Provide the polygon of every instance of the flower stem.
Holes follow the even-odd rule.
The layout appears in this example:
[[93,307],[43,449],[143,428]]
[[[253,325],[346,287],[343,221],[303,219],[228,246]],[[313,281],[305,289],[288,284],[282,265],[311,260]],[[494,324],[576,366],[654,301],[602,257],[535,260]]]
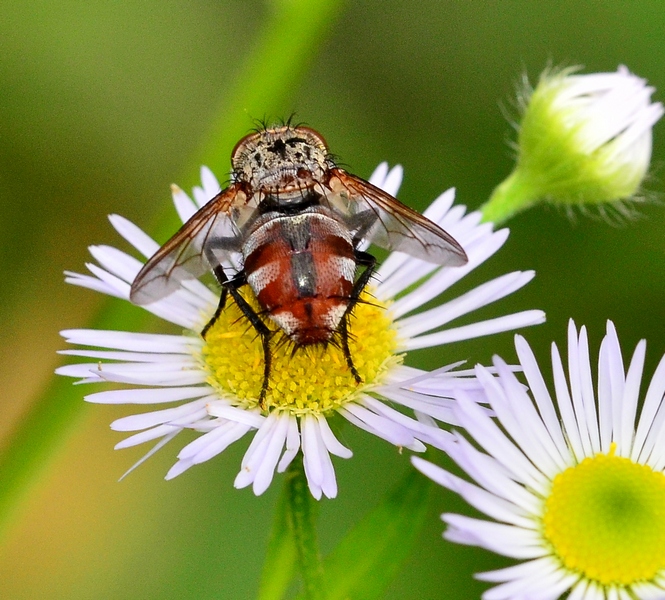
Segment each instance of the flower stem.
[[286,489],[290,520],[304,589],[303,597],[307,600],[324,600],[326,596],[324,589],[322,563],[318,543],[318,537],[315,524],[316,516],[315,502],[308,487],[300,452],[290,466],[287,473]]
[[514,171],[500,184],[493,191],[489,199],[480,209],[483,215],[483,221],[499,224],[536,203],[539,198],[535,187],[530,180],[525,177],[523,171],[516,167]]

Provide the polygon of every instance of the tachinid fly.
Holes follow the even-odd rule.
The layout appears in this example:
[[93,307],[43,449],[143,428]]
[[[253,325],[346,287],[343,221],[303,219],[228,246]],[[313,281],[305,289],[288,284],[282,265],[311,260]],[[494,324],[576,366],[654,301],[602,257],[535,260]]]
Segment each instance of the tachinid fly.
[[[297,347],[330,342],[337,335],[348,366],[358,383],[362,381],[354,366],[348,343],[348,318],[377,265],[375,257],[360,248],[363,239],[386,249],[400,251],[436,264],[460,267],[468,261],[464,250],[453,238],[437,225],[370,183],[337,167],[322,136],[308,127],[285,125],[252,133],[239,141],[232,153],[232,183],[203,206],[143,267],[132,284],[130,298],[136,304],[149,304],[174,292],[183,280],[197,278],[211,269],[221,287],[221,297],[215,314],[202,331],[203,338],[224,308],[228,293],[262,339],[264,358],[264,375],[259,401],[262,406],[270,382],[272,330],[266,325],[265,316],[275,323]],[[262,311],[255,311],[237,290],[249,284]],[[241,267],[229,278],[222,267],[233,257]]]

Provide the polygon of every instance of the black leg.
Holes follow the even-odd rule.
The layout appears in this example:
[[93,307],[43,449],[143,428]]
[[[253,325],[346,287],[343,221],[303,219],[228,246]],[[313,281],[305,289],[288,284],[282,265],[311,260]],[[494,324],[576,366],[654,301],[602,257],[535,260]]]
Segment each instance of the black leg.
[[357,384],[363,383],[363,379],[358,372],[354,364],[350,351],[349,344],[348,321],[348,313],[346,313],[342,319],[339,331],[341,339],[341,343],[344,356],[346,363],[354,378]]
[[343,353],[348,367],[358,384],[363,382],[355,366],[350,352],[349,343],[348,320],[351,312],[358,301],[363,291],[370,279],[374,271],[376,264],[376,258],[367,252],[356,250],[354,252],[356,264],[366,268],[354,284],[345,313],[340,324],[340,334]]
[[210,265],[215,265],[212,270],[215,277],[221,288],[219,304],[213,316],[205,326],[201,332],[201,336],[205,339],[208,331],[216,322],[225,306],[227,293],[225,285],[228,280],[223,268],[217,261],[213,253],[211,248],[206,248],[206,256]]
[[224,284],[228,281],[221,265],[213,269],[216,278],[222,287],[221,288],[219,304],[214,314],[200,333],[204,340],[209,330],[216,322],[225,306],[226,302],[227,290]]
[[[357,248],[363,238],[369,231],[376,222],[379,217],[378,213],[373,210],[366,210],[355,214],[347,218],[346,222],[349,227],[354,233],[353,244],[354,248]],[[356,253],[367,254],[356,250]]]
[[259,404],[262,409],[266,409],[264,404],[269,384],[271,370],[272,356],[271,348],[270,344],[273,333],[266,325],[261,318],[238,291],[238,288],[247,283],[243,271],[231,280],[227,281],[224,286],[235,301],[242,313],[250,322],[260,337],[262,342],[264,357],[264,370],[263,381],[259,397]]
[[261,338],[264,356],[264,372],[263,381],[259,397],[259,403],[262,409],[265,409],[264,403],[269,385],[272,357],[270,344],[273,333],[266,325],[257,313],[237,290],[248,283],[244,271],[238,272],[230,281],[213,252],[214,249],[237,250],[237,238],[211,238],[206,248],[206,257],[211,265],[217,265],[212,268],[214,275],[221,287],[220,300],[217,308],[213,316],[203,329],[201,335],[205,339],[207,333],[217,320],[225,306],[227,294],[231,295],[242,313],[249,321]]

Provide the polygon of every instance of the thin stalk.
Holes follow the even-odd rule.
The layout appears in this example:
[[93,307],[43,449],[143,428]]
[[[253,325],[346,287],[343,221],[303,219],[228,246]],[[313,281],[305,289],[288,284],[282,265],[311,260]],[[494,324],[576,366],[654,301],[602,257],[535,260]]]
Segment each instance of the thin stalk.
[[501,224],[516,214],[530,207],[539,200],[537,191],[520,169],[516,168],[504,181],[495,188],[489,199],[480,209],[483,215],[483,221]]
[[288,507],[293,537],[295,543],[298,562],[303,583],[303,599],[308,600],[325,600],[326,595],[324,590],[323,569],[318,543],[318,537],[316,527],[316,507],[315,502],[308,487],[303,465],[301,452],[299,453],[288,469],[286,482]]

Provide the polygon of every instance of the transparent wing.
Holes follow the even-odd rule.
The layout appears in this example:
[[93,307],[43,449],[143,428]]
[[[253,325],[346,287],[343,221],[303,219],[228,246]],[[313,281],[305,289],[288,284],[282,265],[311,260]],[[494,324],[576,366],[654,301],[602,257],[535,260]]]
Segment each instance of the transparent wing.
[[350,217],[352,223],[358,222],[357,234],[380,247],[393,251],[399,251],[436,264],[451,266],[461,266],[468,261],[465,251],[453,237],[435,223],[400,202],[392,196],[372,184],[341,169],[332,169],[328,185],[336,197],[341,195],[341,202],[347,205],[341,209]]
[[218,194],[191,217],[172,238],[157,251],[142,268],[131,285],[130,299],[134,304],[143,305],[157,301],[176,291],[182,281],[197,278],[220,263],[219,255],[212,251],[205,252],[213,238],[230,240],[234,234],[234,229],[230,214],[232,208],[246,204],[248,198],[237,186],[233,185]]

